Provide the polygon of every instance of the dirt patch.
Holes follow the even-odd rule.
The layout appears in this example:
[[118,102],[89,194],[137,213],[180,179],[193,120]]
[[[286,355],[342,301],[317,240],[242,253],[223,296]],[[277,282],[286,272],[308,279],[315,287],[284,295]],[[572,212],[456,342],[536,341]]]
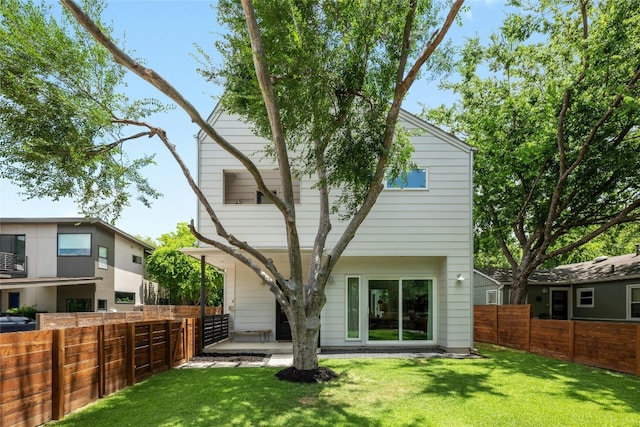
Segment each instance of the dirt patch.
[[321,367],[311,370],[299,370],[293,366],[282,370],[275,374],[276,377],[281,380],[293,382],[314,383],[323,382],[327,382],[338,378],[338,374],[329,368]]

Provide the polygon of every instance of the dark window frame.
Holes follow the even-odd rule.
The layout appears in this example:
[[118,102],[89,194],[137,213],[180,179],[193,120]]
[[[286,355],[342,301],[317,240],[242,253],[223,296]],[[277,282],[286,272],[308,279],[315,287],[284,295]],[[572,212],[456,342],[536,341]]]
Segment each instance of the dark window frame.
[[[92,233],[58,233],[57,238],[57,256],[62,257],[71,257],[92,256],[92,243],[93,237]],[[80,253],[61,253],[60,238],[63,236],[74,236],[78,237],[83,236],[89,236],[89,243],[88,248],[84,247],[78,248],[63,248],[63,250],[72,251],[84,251]],[[87,249],[88,249],[88,253],[86,253]]]

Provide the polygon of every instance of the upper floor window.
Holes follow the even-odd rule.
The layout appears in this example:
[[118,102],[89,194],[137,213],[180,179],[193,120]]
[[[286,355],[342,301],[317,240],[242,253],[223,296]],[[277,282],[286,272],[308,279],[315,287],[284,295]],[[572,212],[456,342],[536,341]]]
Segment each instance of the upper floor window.
[[26,239],[25,235],[1,234],[0,237],[0,270],[11,272],[26,273]]
[[426,190],[428,187],[428,170],[426,169],[414,169],[407,172],[406,175],[402,175],[394,179],[386,179],[386,189],[417,189]]
[[132,262],[138,264],[142,264],[142,257],[137,255],[132,255]]
[[74,233],[72,234],[60,233],[58,236],[58,256],[91,256],[91,233],[86,233],[78,234]]
[[[270,204],[271,202],[258,188],[252,175],[246,170],[223,170],[224,190],[223,200],[225,204]],[[274,195],[281,195],[282,191],[279,172],[276,170],[270,170],[266,171],[260,171],[265,184]],[[300,203],[300,181],[297,179],[293,179],[294,204]]]
[[98,268],[101,269],[108,269],[108,249],[107,247],[99,246],[98,249],[99,254],[98,259]]
[[577,289],[577,307],[594,307],[594,288],[584,288],[582,289]]
[[640,285],[630,285],[627,287],[628,291],[627,299],[628,303],[628,319],[640,319]]

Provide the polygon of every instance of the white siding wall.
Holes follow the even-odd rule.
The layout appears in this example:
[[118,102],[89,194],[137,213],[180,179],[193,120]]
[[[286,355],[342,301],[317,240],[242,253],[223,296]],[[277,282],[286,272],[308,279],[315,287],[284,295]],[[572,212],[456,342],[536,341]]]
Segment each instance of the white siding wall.
[[[432,129],[428,132],[421,129],[422,136],[412,136],[415,150],[412,160],[420,167],[428,169],[428,190],[384,190],[375,206],[344,254],[349,257],[435,257],[427,265],[436,266],[438,305],[437,344],[450,348],[469,348],[472,344],[472,312],[471,289],[472,278],[471,193],[472,181],[471,170],[472,154],[469,149],[441,131]],[[241,168],[240,163],[206,138],[199,142],[199,184],[229,232],[257,247],[285,247],[286,241],[282,217],[272,205],[223,205],[223,170]],[[274,316],[273,297],[264,303],[269,291],[256,280],[248,277],[247,291],[240,291],[236,285],[234,306],[236,327],[249,328],[259,318],[266,321],[269,316]],[[273,169],[273,164],[259,155],[266,142],[252,133],[250,127],[234,117],[223,113],[213,113],[211,120],[220,134],[253,158],[257,164],[265,169]],[[344,277],[335,272],[334,279],[336,284],[328,290],[328,300],[323,317],[323,338],[333,343],[344,342]],[[295,207],[302,246],[312,247],[318,222],[318,198],[311,179],[301,179],[300,203]],[[198,217],[200,232],[215,239],[215,230],[205,211],[201,207]],[[326,248],[331,248],[339,237],[345,225],[336,218]],[[419,119],[403,113],[400,125],[412,131],[418,129]],[[467,279],[462,282],[455,281],[459,273]],[[235,280],[245,279],[236,272]],[[248,304],[246,309],[240,304],[243,300]],[[410,264],[399,269],[412,269]],[[342,273],[363,273],[356,270]]]

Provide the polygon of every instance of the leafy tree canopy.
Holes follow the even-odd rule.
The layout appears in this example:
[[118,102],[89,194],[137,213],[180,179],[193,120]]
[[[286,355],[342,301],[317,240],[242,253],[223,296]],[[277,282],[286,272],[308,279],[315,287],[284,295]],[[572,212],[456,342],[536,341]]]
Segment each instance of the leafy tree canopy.
[[[398,89],[398,72],[406,61],[415,61],[433,36],[434,31],[441,23],[445,2],[418,1],[410,30],[410,39],[404,41],[409,2],[396,0],[379,3],[366,1],[340,2],[295,2],[277,0],[254,3],[255,13],[261,25],[261,39],[264,57],[277,101],[280,124],[287,149],[296,154],[289,159],[293,174],[316,174],[322,168],[319,185],[340,189],[340,195],[333,207],[349,218],[360,207],[369,191],[379,161],[383,153],[387,156],[387,169],[394,178],[406,170],[413,150],[406,134],[388,125],[388,112]],[[239,1],[223,0],[218,3],[219,19],[229,30],[216,46],[225,59],[222,67],[213,65],[201,71],[208,79],[220,79],[225,88],[222,104],[227,110],[244,116],[254,125],[256,132],[270,140],[274,140],[274,132],[256,73],[245,13]],[[422,71],[429,71],[428,77],[433,78],[446,67],[449,51],[445,45],[430,56]],[[384,146],[385,133],[396,131],[394,143]],[[266,153],[276,156],[275,146],[266,147]]]
[[640,2],[633,0],[572,1],[566,0],[543,0],[534,2],[511,1],[520,11],[508,16],[486,46],[472,38],[463,49],[458,66],[460,80],[444,84],[460,96],[460,101],[450,108],[442,107],[427,114],[431,119],[447,125],[471,144],[479,148],[475,166],[475,222],[477,234],[486,238],[484,245],[499,247],[514,272],[513,302],[523,302],[527,277],[539,265],[579,247],[617,225],[637,221],[640,217],[640,84]]
[[[139,170],[153,162],[153,154],[130,160],[123,149],[126,139],[122,134],[126,127],[124,119],[135,120],[161,108],[155,102],[131,101],[122,93],[124,69],[114,63],[108,50],[98,44],[65,12],[62,17],[55,15],[49,5],[37,5],[30,1],[2,0],[0,4],[0,175],[21,187],[24,195],[30,198],[75,198],[84,214],[104,218],[116,218],[133,193],[146,205],[161,194],[150,187]],[[99,20],[103,7],[95,1],[86,1],[83,6],[105,32],[110,30]]]
[[[157,240],[161,243],[146,260],[146,270],[152,280],[157,281],[159,285],[169,290],[171,303],[176,304],[190,304],[199,302],[201,283],[201,267],[199,261],[179,251],[180,248],[196,246],[196,240],[186,223],[178,223],[175,231],[161,235]],[[205,281],[206,305],[222,306],[223,276],[214,267],[207,265],[205,269]]]

